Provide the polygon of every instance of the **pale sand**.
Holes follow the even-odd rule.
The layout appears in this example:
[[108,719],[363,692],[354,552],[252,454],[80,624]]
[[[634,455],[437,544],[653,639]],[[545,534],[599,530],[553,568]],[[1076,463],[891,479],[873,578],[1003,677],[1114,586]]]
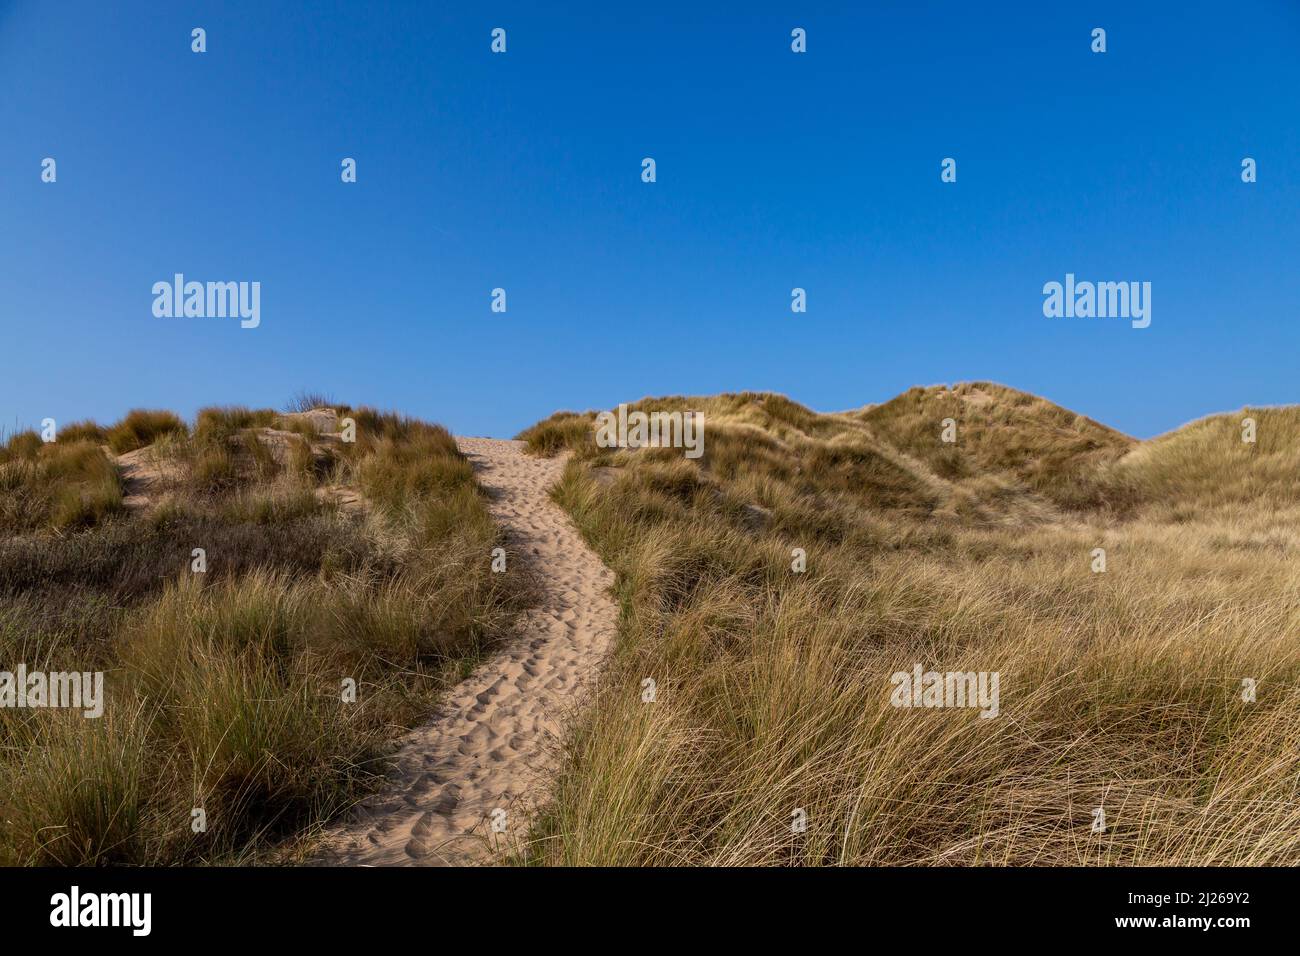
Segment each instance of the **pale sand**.
[[[512,553],[524,553],[541,587],[540,605],[523,617],[515,634],[497,654],[449,692],[431,722],[401,739],[394,772],[384,791],[360,805],[349,824],[325,836],[319,861],[343,865],[432,865],[489,863],[518,847],[558,765],[563,728],[593,681],[614,640],[618,610],[610,593],[613,577],[547,494],[563,472],[564,458],[540,459],[525,455],[523,442],[460,437],[458,445],[471,459],[491,499],[492,516],[507,530]],[[493,811],[504,810],[505,833],[493,831]]]
[[117,464],[123,488],[123,505],[129,511],[146,511],[154,505],[160,490],[170,483],[178,481],[183,473],[180,465],[170,458],[160,455],[152,445],[116,457],[106,444],[103,451]]

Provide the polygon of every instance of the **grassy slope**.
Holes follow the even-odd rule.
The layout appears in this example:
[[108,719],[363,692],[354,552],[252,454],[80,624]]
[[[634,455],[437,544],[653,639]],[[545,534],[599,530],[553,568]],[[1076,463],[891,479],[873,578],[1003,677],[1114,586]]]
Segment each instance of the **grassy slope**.
[[[240,409],[208,409],[191,430],[164,413],[135,413],[109,430],[83,422],[49,446],[15,435],[0,457],[0,622],[0,669],[104,671],[110,696],[102,719],[49,710],[0,710],[0,864],[165,864],[246,861],[329,819],[375,783],[390,739],[429,712],[440,688],[459,677],[528,598],[528,583],[489,573],[489,551],[502,543],[467,463],[443,428],[362,409],[350,412],[358,426],[355,445],[320,437],[305,420]],[[148,513],[124,513],[118,471],[100,441],[126,451],[146,445],[171,469]],[[367,515],[341,509],[316,492],[324,485],[356,486],[373,506]],[[208,573],[190,573],[191,551],[206,549]],[[357,703],[342,702],[341,681],[356,680]],[[206,811],[207,832],[191,832],[192,809]],[[276,455],[272,424],[294,431]],[[81,499],[114,503],[114,508],[72,508]]]
[[[1270,509],[1285,508],[1297,502],[1297,476],[1300,472],[1300,407],[1290,406],[1281,408],[1245,408],[1235,413],[1211,416],[1142,444],[1119,462],[1113,470],[1115,479],[1145,491],[1150,499],[1165,501],[1175,507],[1206,510],[1255,506]],[[1255,423],[1255,442],[1243,442],[1243,424],[1248,418]]]
[[[820,417],[780,397],[751,395],[641,403],[639,407],[689,407],[706,411],[706,454],[698,465],[669,450],[595,450],[583,416],[557,415],[522,435],[540,451],[565,445],[578,450],[556,495],[617,575],[624,616],[618,653],[595,705],[579,727],[543,830],[541,861],[590,864],[1299,863],[1300,657],[1292,636],[1300,622],[1300,505],[1294,485],[1300,424],[1296,409],[1255,411],[1260,441],[1242,447],[1238,415],[1209,420],[1142,445],[1032,397],[982,384],[975,405],[964,391],[922,390],[862,412]],[[917,664],[939,670],[999,671],[1002,715],[986,721],[970,710],[891,708],[889,675]],[[959,422],[958,448],[936,447],[941,417]],[[1108,572],[1091,573],[1092,549],[1107,549]],[[797,807],[808,813],[808,831],[795,834],[789,822]],[[1242,702],[1241,680],[1258,681],[1258,701]],[[807,573],[790,570],[794,548],[807,550]],[[1095,807],[1106,809],[1106,833],[1091,833]],[[657,701],[641,701],[646,677],[657,682]]]
[[[1038,397],[991,383],[962,383],[950,389],[945,386],[912,389],[883,404],[854,414],[889,444],[916,457],[943,478],[958,482],[971,479],[999,481],[1016,490],[1033,492],[1064,508],[1091,508],[1108,503],[1107,488],[1091,479],[1095,470],[1120,458],[1136,444],[1131,438]],[[958,443],[946,443],[935,440],[946,418],[956,422]]]

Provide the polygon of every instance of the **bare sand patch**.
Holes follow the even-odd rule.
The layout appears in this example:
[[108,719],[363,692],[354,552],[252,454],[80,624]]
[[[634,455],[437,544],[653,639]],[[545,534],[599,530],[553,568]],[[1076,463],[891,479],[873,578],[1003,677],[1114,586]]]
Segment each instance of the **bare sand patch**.
[[117,464],[123,488],[123,504],[129,511],[145,511],[154,504],[162,490],[180,480],[183,474],[183,468],[172,456],[162,453],[154,444],[114,457],[106,445],[105,451]]

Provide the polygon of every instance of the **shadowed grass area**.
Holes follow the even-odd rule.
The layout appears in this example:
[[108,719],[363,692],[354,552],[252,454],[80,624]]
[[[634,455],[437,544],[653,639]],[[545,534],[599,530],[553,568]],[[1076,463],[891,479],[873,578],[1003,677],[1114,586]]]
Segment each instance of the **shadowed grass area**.
[[[534,849],[537,862],[577,865],[1295,864],[1300,861],[1300,652],[1300,497],[1285,464],[1300,437],[1294,410],[1254,411],[1260,431],[1254,450],[1242,449],[1240,416],[1225,416],[1141,445],[1109,438],[1029,397],[993,392],[972,432],[1015,432],[1026,409],[1025,432],[957,443],[960,478],[943,477],[937,456],[918,444],[960,410],[946,396],[927,412],[910,397],[901,410],[823,416],[821,424],[771,397],[662,400],[705,410],[705,456],[692,462],[673,449],[593,450],[581,435],[556,497],[615,573],[623,611],[619,646],[592,708],[579,722]],[[894,674],[924,671],[1000,674],[999,716],[982,718],[978,709],[894,707]],[[1105,811],[1106,831],[1092,833],[1095,808]],[[1097,547],[1106,551],[1106,573],[1093,573]],[[1103,493],[1074,497],[1077,481]],[[647,677],[655,682],[655,700],[643,700]],[[1242,699],[1249,678],[1257,697]]]
[[122,489],[115,466],[100,447],[85,441],[43,443],[35,433],[25,432],[12,436],[0,452],[0,528],[23,531],[45,528],[70,530],[93,525],[122,510]]
[[[104,672],[107,698],[98,720],[62,709],[0,708],[0,864],[70,865],[231,863],[292,856],[307,846],[305,838],[379,783],[395,736],[430,713],[442,688],[461,677],[532,598],[527,571],[491,574],[491,550],[504,545],[467,463],[444,428],[374,412],[360,415],[356,445],[344,448],[336,437],[277,430],[293,418],[228,408],[203,410],[192,434],[165,432],[134,465],[149,472],[142,506],[74,534],[0,534],[0,671]],[[32,469],[42,489],[118,473],[102,450],[86,442],[46,446],[17,435],[7,443],[0,469]],[[371,507],[343,509],[331,503],[326,486],[354,485],[359,475],[375,496]],[[202,551],[203,571],[196,574],[196,548]]]

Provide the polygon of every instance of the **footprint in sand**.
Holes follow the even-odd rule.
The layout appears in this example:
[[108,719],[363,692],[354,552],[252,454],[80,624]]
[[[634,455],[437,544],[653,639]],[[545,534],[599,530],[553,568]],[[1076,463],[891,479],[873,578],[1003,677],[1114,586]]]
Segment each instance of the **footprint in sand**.
[[[437,865],[488,863],[526,833],[528,819],[559,761],[558,719],[571,712],[589,688],[614,639],[618,611],[609,591],[614,578],[547,494],[563,472],[564,458],[540,459],[525,455],[523,442],[461,437],[458,442],[491,495],[490,509],[518,551],[530,554],[542,590],[540,604],[524,616],[512,638],[471,676],[450,690],[431,723],[402,737],[390,786],[361,805],[350,822],[325,836],[318,862],[339,865]],[[493,813],[505,810],[505,833],[493,832]]]

